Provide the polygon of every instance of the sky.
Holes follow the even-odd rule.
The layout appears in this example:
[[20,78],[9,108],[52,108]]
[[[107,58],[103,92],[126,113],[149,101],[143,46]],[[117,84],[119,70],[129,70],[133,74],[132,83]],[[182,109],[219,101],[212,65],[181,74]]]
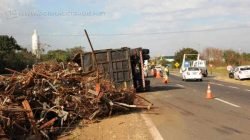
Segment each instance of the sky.
[[42,44],[49,44],[50,47],[44,48],[48,50],[71,48],[77,46],[83,46],[88,51],[90,48],[87,40],[83,33],[85,28],[89,33],[94,49],[103,49],[127,47],[135,48],[138,47],[149,48],[152,56],[169,55],[174,55],[175,52],[187,47],[193,48],[201,52],[208,47],[212,47],[224,49],[232,49],[239,52],[250,52],[250,0],[118,0],[39,0],[0,0],[0,35],[9,35],[14,37],[21,46],[31,49],[31,37],[34,29],[37,30]]

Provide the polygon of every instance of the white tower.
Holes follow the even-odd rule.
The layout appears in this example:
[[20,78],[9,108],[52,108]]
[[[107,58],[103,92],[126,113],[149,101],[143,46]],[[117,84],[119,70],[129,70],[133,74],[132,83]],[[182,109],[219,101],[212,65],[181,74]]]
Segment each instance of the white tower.
[[37,58],[40,58],[40,50],[39,41],[39,37],[36,30],[34,30],[34,32],[32,36],[32,54],[36,55]]

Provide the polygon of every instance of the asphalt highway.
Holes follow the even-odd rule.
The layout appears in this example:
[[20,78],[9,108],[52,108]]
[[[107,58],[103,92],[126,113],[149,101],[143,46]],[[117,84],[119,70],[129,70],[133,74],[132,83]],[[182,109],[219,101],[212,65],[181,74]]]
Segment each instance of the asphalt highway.
[[[151,82],[151,91],[146,93],[141,94],[154,103],[155,109],[149,112],[145,112],[144,115],[152,121],[152,123],[156,129],[153,131],[157,131],[162,139],[171,140],[244,140],[250,140],[250,86],[245,86],[229,83],[214,80],[210,77],[206,78],[201,82],[195,81],[183,81],[179,76],[171,75],[168,84],[163,84],[162,79],[150,78]],[[210,83],[211,91],[215,98],[211,99],[206,99],[208,83]]]

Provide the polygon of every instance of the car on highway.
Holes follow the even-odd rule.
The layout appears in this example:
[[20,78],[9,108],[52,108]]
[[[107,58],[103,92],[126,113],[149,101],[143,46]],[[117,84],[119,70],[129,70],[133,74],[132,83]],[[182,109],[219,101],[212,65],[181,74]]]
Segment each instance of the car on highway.
[[156,68],[155,69],[158,71],[162,71],[162,66],[158,65],[154,67]]
[[199,68],[195,67],[187,67],[189,68],[185,68],[182,73],[182,79],[183,81],[190,80],[197,80],[201,81],[203,80],[203,76],[201,70]]
[[234,78],[239,80],[250,79],[250,65],[246,66],[239,66],[235,68],[234,73]]

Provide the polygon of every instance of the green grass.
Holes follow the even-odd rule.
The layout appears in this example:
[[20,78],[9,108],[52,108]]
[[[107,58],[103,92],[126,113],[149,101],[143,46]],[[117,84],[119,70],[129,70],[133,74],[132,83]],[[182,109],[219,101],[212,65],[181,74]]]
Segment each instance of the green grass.
[[[250,85],[250,80],[246,80],[242,81],[233,79],[230,79],[228,75],[228,70],[227,72],[226,67],[216,67],[212,69],[212,76],[216,76],[216,78],[221,80],[229,82],[234,83],[245,85],[249,85],[248,86]],[[209,67],[209,75],[211,75],[211,70]]]
[[209,75],[220,76],[224,77],[228,77],[228,72],[226,68],[227,67],[214,67],[212,68],[208,68]]

